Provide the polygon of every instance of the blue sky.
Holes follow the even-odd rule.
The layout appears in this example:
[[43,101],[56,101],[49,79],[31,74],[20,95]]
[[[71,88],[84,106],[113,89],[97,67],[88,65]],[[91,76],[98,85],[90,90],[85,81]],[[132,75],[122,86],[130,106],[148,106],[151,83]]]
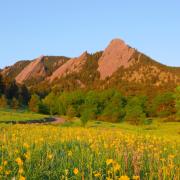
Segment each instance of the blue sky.
[[180,66],[180,0],[151,0],[147,1],[143,0],[0,0],[0,68],[14,63],[18,60],[29,59],[33,59],[41,55],[52,55],[79,56],[82,52],[86,50],[91,53],[100,50],[104,49],[113,38],[121,38],[127,43],[162,63],[173,66]]

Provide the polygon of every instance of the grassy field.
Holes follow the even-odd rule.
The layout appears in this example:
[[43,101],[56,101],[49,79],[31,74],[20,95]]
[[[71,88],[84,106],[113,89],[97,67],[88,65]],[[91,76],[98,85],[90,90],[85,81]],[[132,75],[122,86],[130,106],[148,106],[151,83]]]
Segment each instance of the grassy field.
[[163,123],[159,120],[154,121],[153,124],[144,126],[134,126],[124,123],[118,124],[114,124],[102,122],[89,122],[86,128],[80,127],[80,121],[76,119],[61,125],[49,124],[43,125],[39,124],[15,125],[0,124],[0,179],[34,179],[41,180],[72,179],[103,180],[118,179],[122,180],[133,179],[168,179],[179,180],[180,174],[180,137],[179,133],[180,127],[180,123]]
[[4,110],[0,109],[0,122],[16,121],[21,122],[19,121],[24,121],[39,120],[43,119],[47,117],[49,116],[34,113],[25,111],[21,110],[23,111],[16,111],[8,110]]

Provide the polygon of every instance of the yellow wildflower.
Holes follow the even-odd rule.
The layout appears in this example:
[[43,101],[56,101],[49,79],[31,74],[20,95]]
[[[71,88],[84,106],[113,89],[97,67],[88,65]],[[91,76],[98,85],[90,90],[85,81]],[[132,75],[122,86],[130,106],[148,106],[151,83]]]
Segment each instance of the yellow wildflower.
[[101,173],[99,172],[97,172],[93,175],[96,177],[100,177],[101,175]]
[[133,176],[133,180],[140,180],[140,177],[138,176]]
[[9,170],[8,170],[4,172],[6,173],[4,174],[8,175],[12,172]]
[[3,167],[1,165],[0,168],[0,173],[2,171]]
[[106,162],[107,165],[109,165],[113,163],[113,159],[107,159]]
[[28,152],[27,151],[24,155],[27,160],[31,159],[30,158],[30,153]]
[[120,169],[120,165],[117,163],[114,164],[114,169],[115,171],[119,171]]
[[19,180],[26,180],[26,178],[24,176],[20,176]]
[[77,175],[79,171],[78,168],[74,168],[73,172],[76,176]]
[[24,142],[23,147],[25,147],[27,150],[29,148],[29,144],[25,143]]
[[72,156],[72,151],[68,151],[68,156]]
[[123,176],[122,176],[118,179],[121,180],[129,180],[131,179],[127,176],[125,175]]
[[23,168],[20,168],[18,172],[20,173],[18,174],[22,174],[24,172]]
[[19,156],[18,158],[15,159],[17,160],[15,160],[18,165],[21,166],[23,165],[23,162]]
[[5,160],[3,162],[4,167],[5,166],[6,166],[8,162]]
[[53,155],[52,154],[48,154],[48,156],[47,156],[50,161],[53,157]]

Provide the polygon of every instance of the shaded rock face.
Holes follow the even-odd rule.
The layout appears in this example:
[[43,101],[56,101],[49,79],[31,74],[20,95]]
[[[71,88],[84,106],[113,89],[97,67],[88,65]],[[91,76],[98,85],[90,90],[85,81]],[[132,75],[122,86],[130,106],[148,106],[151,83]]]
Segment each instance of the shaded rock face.
[[25,81],[31,78],[35,78],[44,77],[46,74],[45,68],[43,63],[43,59],[44,57],[42,56],[38,58],[33,61],[28,65],[17,75],[15,79],[17,83],[21,84]]
[[130,60],[133,55],[133,54],[135,51],[134,49],[127,46],[122,40],[118,39],[113,39],[115,40],[112,40],[108,47],[107,47],[103,53],[103,54],[99,60],[98,65],[99,65],[98,70],[100,73],[100,79],[103,80],[107,77],[112,75],[115,72],[121,67],[122,67],[126,68],[130,66],[132,62]]
[[73,58],[69,60],[57,69],[57,70],[47,79],[51,82],[56,79],[62,78],[61,77],[66,75],[72,73],[76,72],[77,73],[81,70],[87,59],[87,54],[88,56],[87,52],[84,52],[81,56],[77,58]]

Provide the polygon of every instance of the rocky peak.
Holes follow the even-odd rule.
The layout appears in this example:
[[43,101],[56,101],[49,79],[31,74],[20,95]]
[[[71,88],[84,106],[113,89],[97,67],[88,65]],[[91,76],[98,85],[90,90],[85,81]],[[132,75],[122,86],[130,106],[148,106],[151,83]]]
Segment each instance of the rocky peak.
[[80,57],[73,58],[69,60],[57,69],[48,79],[51,83],[54,80],[66,75],[74,72],[79,72],[81,70],[87,59],[88,55],[87,51],[86,51],[79,56]]
[[45,73],[45,68],[43,62],[44,56],[41,56],[33,61],[22,70],[16,77],[17,78],[15,78],[18,83],[20,83],[20,84],[29,79],[32,78],[44,77],[46,72]]
[[122,67],[126,68],[130,66],[131,63],[130,60],[132,56],[135,51],[134,49],[125,44],[125,42],[119,39],[115,39],[110,42],[110,43],[103,53],[103,54],[99,60],[98,64],[99,64],[98,70],[100,73],[100,77],[102,80],[111,75],[118,70],[118,68]]

